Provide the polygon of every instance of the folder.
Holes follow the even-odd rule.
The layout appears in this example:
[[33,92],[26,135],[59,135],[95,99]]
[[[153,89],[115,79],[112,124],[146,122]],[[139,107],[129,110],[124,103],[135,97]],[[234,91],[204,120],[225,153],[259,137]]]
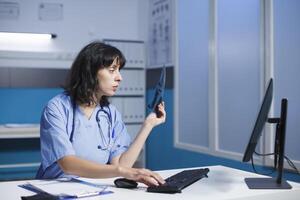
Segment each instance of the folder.
[[62,199],[78,198],[94,196],[108,194],[113,193],[112,191],[108,191],[106,190],[108,186],[102,185],[98,185],[93,183],[85,182],[81,180],[74,178],[59,178],[61,179],[47,180],[36,180],[30,181],[25,184],[19,185],[19,187],[29,190],[36,193],[44,195],[48,195],[50,197]]

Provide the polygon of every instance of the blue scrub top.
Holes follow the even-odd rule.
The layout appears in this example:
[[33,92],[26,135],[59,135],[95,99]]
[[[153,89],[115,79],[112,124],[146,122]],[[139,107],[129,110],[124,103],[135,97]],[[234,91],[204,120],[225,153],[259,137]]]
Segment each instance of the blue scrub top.
[[[110,163],[113,158],[121,154],[127,150],[131,142],[124,123],[121,118],[121,115],[113,105],[109,104],[109,106],[104,108],[107,112],[111,114],[111,129],[109,129],[109,117],[102,111],[100,111],[98,117],[100,120],[99,124],[101,128],[100,131],[96,118],[96,114],[101,108],[97,105],[89,120],[77,105],[75,109],[75,122],[74,127],[73,142],[70,141],[70,137],[72,129],[73,117],[73,107],[69,96],[64,93],[62,93],[50,100],[44,109],[41,119],[40,126],[41,155],[42,159],[40,167],[35,178],[42,179],[48,179],[68,176],[60,168],[56,161],[68,155],[75,155],[83,159],[103,164]],[[98,147],[108,147],[107,151]]]

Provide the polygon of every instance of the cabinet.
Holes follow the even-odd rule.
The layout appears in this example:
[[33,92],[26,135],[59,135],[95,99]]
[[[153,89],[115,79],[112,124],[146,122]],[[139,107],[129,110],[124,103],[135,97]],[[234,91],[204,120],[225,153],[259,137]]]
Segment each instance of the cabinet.
[[11,124],[9,125],[1,125],[0,128],[0,180],[24,179],[25,178],[34,178],[37,169],[40,164],[40,154],[39,147],[40,149],[39,138],[39,124],[26,124],[21,125]]
[[[119,110],[126,125],[128,133],[129,133],[133,141],[138,133],[145,118],[145,76],[145,49],[144,42],[140,41],[126,40],[122,40],[104,39],[103,41],[106,43],[116,47],[123,53],[126,59],[126,63],[125,67],[121,70],[121,74],[123,79],[119,88],[115,96],[111,97],[110,102]],[[144,146],[134,166],[137,167],[145,167],[145,146]]]

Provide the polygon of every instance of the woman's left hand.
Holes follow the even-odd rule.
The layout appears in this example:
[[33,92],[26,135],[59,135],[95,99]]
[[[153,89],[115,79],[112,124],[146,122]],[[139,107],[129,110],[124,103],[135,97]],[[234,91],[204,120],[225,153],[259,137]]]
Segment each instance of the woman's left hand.
[[150,126],[154,127],[165,122],[166,118],[165,106],[164,102],[163,102],[159,104],[157,109],[158,115],[156,113],[152,112],[146,117],[148,118],[146,118],[144,123],[147,125],[152,125]]

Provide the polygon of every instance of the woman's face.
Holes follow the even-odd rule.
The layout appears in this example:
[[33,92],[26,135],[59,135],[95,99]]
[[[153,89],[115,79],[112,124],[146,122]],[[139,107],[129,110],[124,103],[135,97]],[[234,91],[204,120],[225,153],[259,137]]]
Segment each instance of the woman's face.
[[112,64],[108,67],[103,68],[98,71],[97,75],[99,87],[98,95],[103,96],[103,95],[108,96],[113,96],[116,92],[117,89],[119,85],[122,80],[122,77],[119,70],[120,66],[117,60],[118,59],[115,59]]

